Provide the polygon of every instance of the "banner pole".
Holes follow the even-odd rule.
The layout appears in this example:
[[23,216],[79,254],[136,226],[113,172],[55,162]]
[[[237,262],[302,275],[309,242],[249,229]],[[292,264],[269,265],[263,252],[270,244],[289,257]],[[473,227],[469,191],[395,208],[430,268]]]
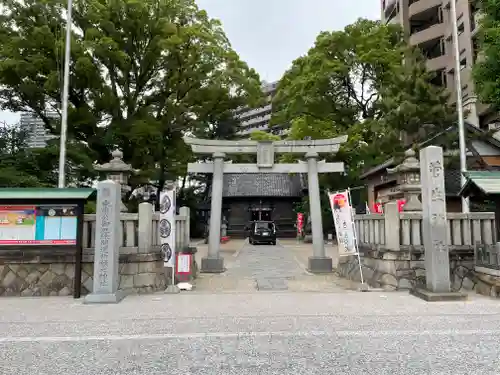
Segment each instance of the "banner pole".
[[354,215],[351,196],[351,191],[349,187],[348,190],[347,188],[349,204],[351,213],[351,223],[353,231],[353,234],[354,244],[358,260],[360,275],[360,279],[362,284],[364,284],[364,280],[360,255],[358,244],[357,232],[356,228]]
[[175,286],[175,274],[177,261],[176,263],[172,268],[172,285]]

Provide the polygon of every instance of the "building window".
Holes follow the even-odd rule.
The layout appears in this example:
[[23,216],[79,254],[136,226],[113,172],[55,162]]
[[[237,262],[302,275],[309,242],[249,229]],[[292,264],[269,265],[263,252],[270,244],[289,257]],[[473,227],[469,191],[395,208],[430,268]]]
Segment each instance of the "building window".
[[440,71],[436,71],[435,74],[434,78],[430,81],[433,85],[443,87],[447,86],[446,85],[446,74],[444,70],[438,70]]
[[466,57],[463,57],[460,61],[460,70],[462,70],[466,68],[467,66],[467,61]]
[[458,35],[461,35],[465,30],[464,24],[463,22],[459,24],[458,27]]

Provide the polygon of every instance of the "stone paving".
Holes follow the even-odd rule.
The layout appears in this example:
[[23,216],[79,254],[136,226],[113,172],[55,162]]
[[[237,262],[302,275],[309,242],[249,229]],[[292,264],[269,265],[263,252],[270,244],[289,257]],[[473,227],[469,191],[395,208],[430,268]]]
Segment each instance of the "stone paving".
[[233,249],[240,247],[231,253],[220,251],[225,261],[227,271],[220,275],[210,275],[202,274],[196,282],[196,291],[216,292],[293,291],[326,292],[340,292],[346,289],[353,289],[358,286],[349,281],[343,280],[333,274],[325,275],[313,275],[306,271],[307,258],[312,252],[311,245],[302,245],[298,246],[292,241],[280,241],[276,246],[268,245],[251,245],[246,242],[233,245]]

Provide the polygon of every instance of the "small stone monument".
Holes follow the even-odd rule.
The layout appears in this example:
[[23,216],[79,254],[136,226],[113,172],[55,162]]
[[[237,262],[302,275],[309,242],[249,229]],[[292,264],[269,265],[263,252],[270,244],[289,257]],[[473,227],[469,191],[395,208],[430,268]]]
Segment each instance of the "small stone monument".
[[126,164],[123,160],[123,153],[119,150],[114,150],[111,155],[113,158],[110,162],[100,165],[96,165],[95,168],[96,171],[104,173],[106,179],[116,182],[120,187],[120,212],[127,212],[128,210],[124,203],[122,201],[125,197],[125,195],[132,189],[128,185],[128,180],[130,175],[134,170],[130,164]]
[[450,273],[449,252],[447,234],[446,200],[445,189],[443,152],[441,147],[430,146],[420,151],[420,164],[422,184],[422,235],[424,240],[425,258],[426,289],[412,289],[412,294],[427,301],[453,301],[466,299],[466,294],[451,292],[450,279]]
[[93,288],[93,292],[85,297],[84,303],[88,304],[97,303],[117,303],[124,298],[124,291],[118,290],[119,282],[119,252],[120,240],[119,236],[120,214],[120,185],[110,180],[99,182],[97,189],[96,237],[95,244],[94,265]]

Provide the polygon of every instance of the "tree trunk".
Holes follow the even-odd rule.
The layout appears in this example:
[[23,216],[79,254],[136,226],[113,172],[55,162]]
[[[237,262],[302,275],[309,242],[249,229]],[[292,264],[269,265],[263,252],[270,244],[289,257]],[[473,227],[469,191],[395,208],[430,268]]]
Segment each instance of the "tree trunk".
[[160,169],[159,173],[158,184],[158,191],[156,199],[156,207],[160,208],[160,195],[164,188],[166,181],[165,174],[165,170],[166,166],[165,164],[164,157],[161,158],[159,169]]
[[187,180],[187,172],[186,175],[184,175],[182,182],[181,188],[180,190],[180,194],[183,199],[185,198],[185,187]]

